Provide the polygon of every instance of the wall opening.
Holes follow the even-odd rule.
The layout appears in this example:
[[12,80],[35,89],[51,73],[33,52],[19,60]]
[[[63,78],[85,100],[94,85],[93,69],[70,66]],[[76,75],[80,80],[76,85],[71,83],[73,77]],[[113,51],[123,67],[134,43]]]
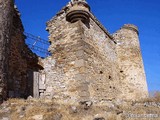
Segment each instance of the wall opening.
[[98,72],[101,74],[103,74],[103,71]]
[[121,70],[120,73],[123,73],[125,71]]

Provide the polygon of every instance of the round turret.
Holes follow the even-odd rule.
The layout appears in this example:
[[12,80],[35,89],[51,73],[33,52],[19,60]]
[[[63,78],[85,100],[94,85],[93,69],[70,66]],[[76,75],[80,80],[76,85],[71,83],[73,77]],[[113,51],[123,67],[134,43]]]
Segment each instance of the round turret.
[[86,2],[82,1],[76,1],[78,2],[74,2],[71,7],[70,6],[68,13],[67,11],[66,17],[67,21],[71,22],[71,23],[81,20],[83,22],[88,22],[89,21],[89,17],[90,15],[89,14],[90,8],[88,4]]
[[138,27],[132,24],[125,24],[122,28],[123,30],[123,28],[135,31],[138,35],[139,34],[138,29]]

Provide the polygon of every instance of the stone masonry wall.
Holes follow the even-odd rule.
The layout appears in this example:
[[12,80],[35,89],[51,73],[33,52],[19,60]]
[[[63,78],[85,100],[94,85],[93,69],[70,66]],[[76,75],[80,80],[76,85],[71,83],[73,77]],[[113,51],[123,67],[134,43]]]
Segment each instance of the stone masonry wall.
[[106,34],[107,31],[101,29],[95,20],[90,18],[90,24],[85,24],[80,21],[73,23],[68,22],[65,17],[65,13],[62,12],[55,17],[50,21],[48,22],[47,27],[47,31],[48,29],[50,34],[49,38],[51,43],[49,50],[52,54],[52,56],[42,60],[42,65],[45,69],[41,71],[40,78],[41,78],[39,83],[40,95],[41,97],[45,97],[64,100],[73,102],[80,101],[86,101],[91,100],[95,102],[109,100],[114,99],[121,93],[118,89],[118,81],[119,79],[117,74],[117,70],[118,66],[116,62],[115,43],[109,34]]
[[138,34],[138,30],[136,26],[128,24],[126,25],[125,25],[113,35],[115,39],[117,42],[116,49],[118,61],[120,77],[120,83],[122,94],[122,98],[125,99],[135,99],[146,98],[148,95],[147,85],[144,71],[142,57],[140,49]]
[[63,101],[72,103],[85,101],[100,102],[117,99],[138,99],[142,97],[147,97],[147,88],[143,66],[143,64],[140,52],[140,48],[137,34],[134,28],[128,29],[122,29],[117,32],[113,36],[107,32],[107,31],[89,10],[90,9],[85,1],[72,1],[65,7],[53,18],[47,23],[47,29],[50,35],[49,40],[51,44],[48,50],[53,54],[49,57],[41,60],[41,63],[44,69],[40,71],[39,88],[40,97],[51,98],[58,99]]
[[12,19],[13,15],[12,14],[14,10],[13,6],[14,6],[13,0],[0,0],[0,104],[2,100],[3,102],[3,99],[6,99],[7,95],[7,87],[8,71],[7,73],[8,69],[8,59],[9,51],[9,47],[11,36],[11,29],[12,23],[13,17]]
[[30,80],[31,81],[28,77],[29,77],[29,73],[28,75],[29,70],[32,71],[35,69],[34,65],[36,65],[38,61],[38,59],[36,55],[32,53],[32,52],[27,46],[25,43],[25,37],[23,33],[24,31],[22,23],[20,18],[20,14],[16,8],[15,9],[13,15],[13,22],[11,38],[10,47],[9,64],[9,68],[8,89],[8,97],[26,97],[30,95],[32,95],[32,93],[30,89],[32,89],[33,85],[29,85]]
[[23,33],[24,31],[22,23],[20,18],[20,14],[16,7],[15,5],[14,7],[14,1],[10,0],[1,0],[0,3],[0,54],[0,102],[2,101],[8,97],[21,97],[25,98],[28,96],[33,94],[33,79],[29,79],[34,77],[33,76],[33,75],[29,73],[32,73],[40,68],[38,64],[38,57],[34,54],[32,52],[27,46],[25,43],[25,37]]
[[86,58],[86,69],[87,79],[89,87],[90,96],[93,102],[94,101],[102,101],[117,99],[121,92],[119,90],[119,78],[117,68],[118,68],[116,52],[115,51],[115,46],[116,44],[112,39],[109,34],[106,34],[106,31],[105,31],[99,27],[99,24],[101,23],[97,23],[92,17],[90,19],[89,28],[84,25],[82,25],[84,29],[84,40],[86,44],[84,50],[87,57]]
[[49,30],[50,36],[51,45],[49,49],[51,51],[52,55],[52,56],[47,58],[47,59],[42,60],[44,70],[41,71],[41,75],[43,79],[45,76],[45,79],[40,82],[40,94],[43,98],[43,96],[47,96],[50,98],[65,99],[66,101],[69,100],[72,102],[78,101],[79,95],[79,90],[80,88],[78,79],[80,79],[84,76],[79,75],[80,72],[83,71],[84,61],[81,59],[77,57],[77,56],[81,55],[80,51],[83,47],[83,43],[81,39],[81,29],[79,21],[73,24],[72,24],[66,21],[65,17],[63,15],[59,16],[53,20],[49,21],[47,29]]

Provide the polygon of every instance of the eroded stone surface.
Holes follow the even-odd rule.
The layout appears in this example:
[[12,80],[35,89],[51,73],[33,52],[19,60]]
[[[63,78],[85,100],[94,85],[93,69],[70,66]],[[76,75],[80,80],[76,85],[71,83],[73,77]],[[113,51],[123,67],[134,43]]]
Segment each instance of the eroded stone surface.
[[[124,27],[114,34],[112,35],[106,30],[94,16],[90,11],[86,11],[89,16],[89,20],[84,21],[78,18],[74,18],[75,22],[67,21],[66,14],[74,8],[75,11],[79,10],[79,12],[73,14],[77,14],[77,16],[81,14],[79,9],[86,10],[85,5],[78,2],[70,3],[65,7],[53,18],[47,23],[47,29],[50,35],[49,40],[51,43],[49,50],[53,55],[41,61],[44,67],[44,70],[40,71],[40,75],[45,75],[45,81],[39,86],[45,86],[41,92],[41,97],[45,97],[64,100],[70,102],[93,101],[94,103],[117,99],[138,99],[143,98],[147,96],[147,88],[145,76],[142,59],[140,52],[140,49],[138,35],[138,29],[134,26],[129,24],[124,26]],[[79,5],[81,5],[84,7],[75,7]]]
[[13,0],[2,0],[0,4],[0,101],[9,97],[10,98],[16,97],[20,98],[21,97],[25,98],[29,95],[33,95],[32,90],[33,92],[33,73],[34,71],[38,71],[39,67],[38,62],[38,57],[34,54],[32,52],[25,43],[25,37],[23,33],[24,31],[22,23],[20,18],[20,14],[16,7]]
[[127,25],[125,25],[113,35],[116,41],[117,41],[116,50],[118,58],[117,60],[119,67],[119,77],[120,85],[124,87],[121,88],[123,98],[125,99],[140,98],[146,97],[148,94],[146,80],[143,66],[143,62],[142,60],[140,47],[137,29],[134,25],[125,24]]
[[[11,36],[6,38],[8,38],[9,44],[5,43],[8,47],[4,46],[4,41],[0,41],[1,48],[0,55],[0,59],[3,64],[0,70],[1,75],[0,78],[0,93],[7,88],[9,97],[24,97],[33,94],[33,88],[38,90],[34,91],[37,97],[60,100],[64,100],[64,102],[79,103],[90,101],[93,103],[101,103],[114,100],[121,99],[133,100],[147,97],[147,88],[142,58],[140,51],[138,33],[138,29],[134,25],[128,24],[123,26],[122,28],[112,35],[107,31],[90,11],[90,6],[84,1],[76,0],[70,2],[53,18],[47,22],[47,29],[49,32],[49,40],[51,43],[49,50],[52,55],[44,59],[39,58],[29,50],[24,41],[23,28],[17,9],[13,9],[12,13],[11,35],[7,32],[6,36]],[[7,84],[1,80],[4,76],[6,69],[7,71]],[[4,34],[0,30],[0,39],[4,39]],[[38,60],[43,67],[40,71],[40,65],[37,65]],[[67,20],[67,14],[72,13],[69,17]],[[7,49],[6,55],[4,53],[5,49]],[[0,95],[1,96],[6,96],[6,94]],[[34,78],[34,82],[30,81]],[[4,69],[5,64],[7,67]],[[6,59],[7,62],[3,61]],[[2,15],[1,11],[0,15]]]

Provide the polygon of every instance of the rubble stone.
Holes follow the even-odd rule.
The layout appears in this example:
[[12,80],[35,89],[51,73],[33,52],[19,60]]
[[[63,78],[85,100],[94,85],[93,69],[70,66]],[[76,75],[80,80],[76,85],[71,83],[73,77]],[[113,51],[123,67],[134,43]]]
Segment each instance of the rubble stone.
[[[45,74],[45,82],[41,86],[45,84],[46,90],[44,88],[44,92],[43,97],[48,96],[52,97],[56,99],[64,99],[69,102],[92,101],[97,103],[99,102],[103,102],[121,99],[130,100],[137,99],[146,98],[148,94],[146,81],[143,66],[142,57],[140,53],[140,48],[138,36],[138,28],[133,25],[129,24],[125,25],[118,31],[112,35],[106,30],[91,12],[89,8],[87,3],[79,0],[75,2],[71,2],[60,11],[57,15],[47,22],[47,29],[49,32],[49,40],[52,44],[48,47],[50,52],[51,50],[52,56],[42,60],[42,65],[45,69],[40,71],[40,74]],[[85,15],[85,18],[81,18],[85,11],[90,15]],[[54,60],[54,64],[47,64],[53,62]]]

